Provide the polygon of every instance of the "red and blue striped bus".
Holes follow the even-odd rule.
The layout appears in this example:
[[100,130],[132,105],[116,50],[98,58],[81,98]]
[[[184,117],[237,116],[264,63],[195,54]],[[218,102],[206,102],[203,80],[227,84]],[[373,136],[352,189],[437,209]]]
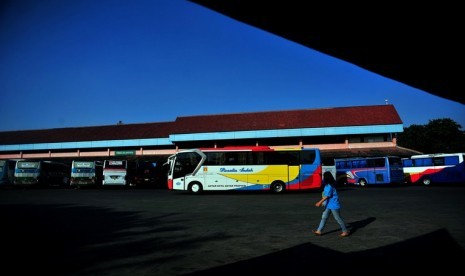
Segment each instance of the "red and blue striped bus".
[[404,178],[402,162],[402,158],[395,156],[382,156],[380,157],[362,157],[340,158],[335,159],[336,173],[336,178],[338,185],[357,185],[361,186],[383,184],[401,184]]
[[461,183],[465,184],[465,165],[464,161],[465,157],[465,153],[437,153],[435,154],[414,155],[409,158],[402,159],[405,178],[405,182],[412,184],[421,184],[427,186],[432,184],[445,183]]

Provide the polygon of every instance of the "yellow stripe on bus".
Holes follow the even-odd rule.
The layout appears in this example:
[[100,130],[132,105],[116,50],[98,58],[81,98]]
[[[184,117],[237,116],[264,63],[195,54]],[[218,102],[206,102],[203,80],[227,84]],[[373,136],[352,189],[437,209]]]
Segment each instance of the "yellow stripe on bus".
[[[268,175],[271,177],[275,176],[274,180],[278,179],[282,180],[286,182],[294,180],[298,176],[299,172],[299,166],[293,166],[289,167],[285,165],[278,165],[274,166],[269,166],[265,169],[261,171],[252,173],[230,174],[220,174],[231,179],[237,180],[243,182],[250,182],[251,176]],[[289,179],[287,178],[289,174]]]

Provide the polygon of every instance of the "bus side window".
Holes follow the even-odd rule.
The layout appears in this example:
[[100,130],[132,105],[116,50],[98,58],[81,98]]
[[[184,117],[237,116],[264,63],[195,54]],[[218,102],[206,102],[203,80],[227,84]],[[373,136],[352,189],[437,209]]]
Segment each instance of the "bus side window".
[[444,166],[445,164],[445,158],[443,157],[437,157],[439,158],[434,158],[433,161],[434,165],[437,166]]
[[412,160],[408,159],[404,160],[403,161],[403,166],[406,167],[412,167],[413,165],[413,164]]
[[[305,150],[301,152],[301,163],[304,164],[312,164],[314,161],[316,157],[315,151],[309,151]],[[334,160],[330,161],[330,162],[334,163]]]
[[387,165],[385,160],[387,159],[384,158],[378,158],[374,160],[375,164],[375,167],[385,167]]
[[458,165],[460,163],[459,158],[458,156],[447,156],[445,157],[444,158],[444,162],[445,164],[443,165]]
[[265,163],[265,156],[264,152],[251,152],[252,156],[252,160],[253,160],[252,164],[260,165],[264,165]]
[[225,154],[225,161],[226,165],[238,165],[238,153],[236,152],[228,152],[226,153]]
[[288,159],[289,157],[288,164],[291,165],[299,165],[300,163],[300,156],[299,152],[295,151],[292,151],[288,153]]
[[433,166],[433,163],[432,158],[420,158],[415,160],[415,165],[419,167],[424,166]]

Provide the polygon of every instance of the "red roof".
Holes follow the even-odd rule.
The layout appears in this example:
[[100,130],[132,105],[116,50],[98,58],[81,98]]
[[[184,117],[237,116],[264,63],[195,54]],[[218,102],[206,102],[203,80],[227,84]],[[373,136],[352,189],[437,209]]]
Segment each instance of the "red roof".
[[378,105],[374,106],[342,107],[319,109],[312,109],[280,111],[228,114],[191,116],[187,117],[178,117],[175,122],[175,127],[173,133],[184,133],[217,132],[232,131],[254,130],[315,128],[353,126],[382,125],[402,124],[402,121],[393,105]]
[[168,138],[170,134],[235,131],[310,128],[381,125],[403,124],[393,105],[376,105],[374,106],[340,107],[332,108],[295,110],[246,113],[190,116],[179,117],[173,122],[133,124],[124,124],[101,126],[70,128],[64,128],[0,132],[0,145],[17,144],[86,141],[159,138]]
[[5,132],[0,132],[0,145],[15,144],[42,143],[65,142],[88,141],[111,140],[130,139],[161,138],[167,138],[172,131],[171,127],[173,126],[173,122],[165,123],[124,124],[101,126],[70,128],[63,128],[36,130],[15,131]]

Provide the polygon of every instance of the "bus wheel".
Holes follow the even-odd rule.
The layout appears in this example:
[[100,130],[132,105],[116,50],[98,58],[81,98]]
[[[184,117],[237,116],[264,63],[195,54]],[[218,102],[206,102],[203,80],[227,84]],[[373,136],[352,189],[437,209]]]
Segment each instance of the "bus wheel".
[[272,183],[271,187],[271,191],[274,193],[280,193],[284,191],[285,189],[284,183],[279,181]]
[[431,179],[428,177],[424,177],[422,180],[423,185],[428,186],[431,184]]
[[196,182],[189,184],[189,191],[194,194],[198,194],[202,192],[203,190],[202,185],[200,183]]
[[361,185],[359,186],[365,187],[367,185],[367,181],[364,179],[360,179],[359,183]]

